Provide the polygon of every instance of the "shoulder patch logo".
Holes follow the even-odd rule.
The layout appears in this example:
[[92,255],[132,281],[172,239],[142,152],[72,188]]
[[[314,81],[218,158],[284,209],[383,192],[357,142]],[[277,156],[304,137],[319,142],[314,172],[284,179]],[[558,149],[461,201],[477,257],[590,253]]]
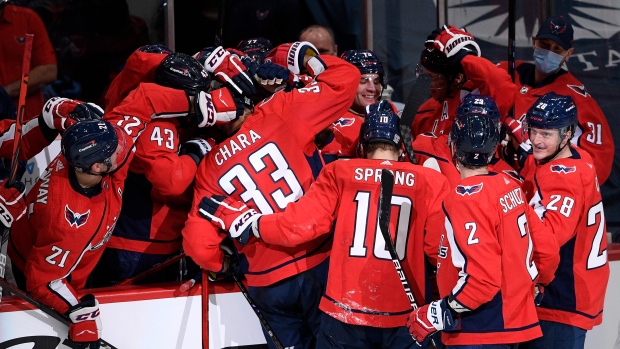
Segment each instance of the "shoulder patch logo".
[[78,228],[86,223],[88,219],[90,214],[90,210],[89,210],[85,213],[76,213],[69,208],[67,204],[65,207],[65,219],[69,222],[70,226],[76,225],[74,227]]
[[56,172],[61,170],[64,169],[64,165],[63,165],[62,161],[58,160],[60,161],[57,161],[55,169]]
[[481,191],[483,187],[483,183],[482,183],[470,186],[466,186],[458,185],[456,188],[456,193],[462,196],[468,195],[472,195],[480,192]]
[[353,125],[355,123],[355,119],[353,118],[341,118],[333,124],[336,126],[345,127]]
[[575,92],[580,95],[584,97],[589,97],[590,95],[587,91],[584,85],[579,86],[577,85],[573,85],[567,84],[567,88],[568,87]]
[[557,164],[559,165],[552,165],[550,166],[550,170],[553,172],[564,174],[568,174],[576,171],[576,166],[568,167],[561,165]]
[[526,86],[522,86],[520,90],[520,93],[523,94],[527,94],[527,93],[529,90],[530,89]]

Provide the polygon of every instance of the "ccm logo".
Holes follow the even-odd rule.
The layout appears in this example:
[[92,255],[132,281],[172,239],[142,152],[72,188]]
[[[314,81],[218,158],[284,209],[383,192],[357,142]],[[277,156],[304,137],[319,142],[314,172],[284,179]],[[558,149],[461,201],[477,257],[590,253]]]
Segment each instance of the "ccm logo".
[[211,68],[212,68],[217,65],[218,62],[220,58],[224,56],[226,52],[223,48],[220,48],[214,52],[211,59],[208,63]]

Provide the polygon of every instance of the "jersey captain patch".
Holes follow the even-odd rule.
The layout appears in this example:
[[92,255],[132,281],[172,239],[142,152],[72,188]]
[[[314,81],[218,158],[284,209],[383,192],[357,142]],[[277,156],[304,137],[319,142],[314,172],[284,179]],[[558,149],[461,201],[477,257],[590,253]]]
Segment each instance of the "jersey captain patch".
[[567,167],[563,165],[551,165],[549,169],[553,172],[566,174],[571,173],[576,171],[576,166],[568,167]]
[[478,193],[482,190],[483,184],[484,183],[480,183],[475,185],[469,186],[458,185],[456,188],[456,193],[457,193],[462,196],[468,195],[472,195]]
[[568,87],[575,92],[583,96],[584,97],[589,97],[590,95],[587,91],[584,85],[573,85],[567,84],[567,88]]
[[90,210],[89,210],[85,213],[76,213],[69,208],[67,204],[65,207],[65,219],[69,222],[70,226],[76,225],[74,227],[78,228],[86,223],[88,219],[90,214]]

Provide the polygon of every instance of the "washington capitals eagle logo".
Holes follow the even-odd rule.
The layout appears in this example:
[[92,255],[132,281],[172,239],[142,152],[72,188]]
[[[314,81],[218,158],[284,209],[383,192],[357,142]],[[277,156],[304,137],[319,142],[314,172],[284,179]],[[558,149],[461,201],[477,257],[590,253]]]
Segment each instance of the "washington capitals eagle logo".
[[573,85],[567,84],[567,88],[568,87],[575,92],[583,96],[584,97],[589,97],[590,95],[586,89],[584,85]]
[[341,118],[333,124],[336,126],[340,126],[343,127],[350,126],[354,124],[355,120],[354,118]]
[[549,25],[549,28],[553,34],[559,34],[563,33],[566,29],[567,27],[565,22],[563,25],[558,25],[554,23],[551,21]]
[[85,213],[77,213],[73,212],[66,204],[65,209],[65,219],[69,222],[70,226],[76,225],[74,227],[78,228],[86,223],[88,219],[90,214],[90,210],[89,210]]
[[571,167],[567,167],[563,165],[551,165],[550,168],[552,172],[561,173],[566,174],[571,173],[576,171],[576,167],[575,166]]
[[466,186],[458,185],[456,188],[456,193],[462,196],[468,195],[472,195],[480,192],[481,191],[483,187],[483,183],[482,183],[470,186]]

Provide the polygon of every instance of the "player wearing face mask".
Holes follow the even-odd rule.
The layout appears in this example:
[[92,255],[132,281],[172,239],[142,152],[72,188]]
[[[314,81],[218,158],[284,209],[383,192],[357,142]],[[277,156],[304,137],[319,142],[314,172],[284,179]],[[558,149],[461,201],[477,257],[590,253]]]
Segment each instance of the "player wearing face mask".
[[[520,125],[525,117],[527,111],[539,97],[549,92],[570,96],[574,101],[579,111],[577,127],[571,143],[585,150],[592,156],[600,184],[603,184],[610,174],[614,152],[614,146],[611,132],[604,114],[596,102],[588,92],[583,84],[563,67],[572,55],[574,51],[573,45],[573,28],[568,18],[561,16],[554,16],[547,19],[542,25],[533,40],[533,57],[534,63],[516,61],[515,78],[515,84],[519,88],[515,100],[514,118],[508,117],[505,122],[508,129],[515,130],[513,137],[515,144],[522,143],[521,148],[531,149],[527,136],[523,135]],[[520,173],[526,178],[533,168],[525,161],[526,167]],[[502,62],[499,66],[507,69],[507,62]]]

